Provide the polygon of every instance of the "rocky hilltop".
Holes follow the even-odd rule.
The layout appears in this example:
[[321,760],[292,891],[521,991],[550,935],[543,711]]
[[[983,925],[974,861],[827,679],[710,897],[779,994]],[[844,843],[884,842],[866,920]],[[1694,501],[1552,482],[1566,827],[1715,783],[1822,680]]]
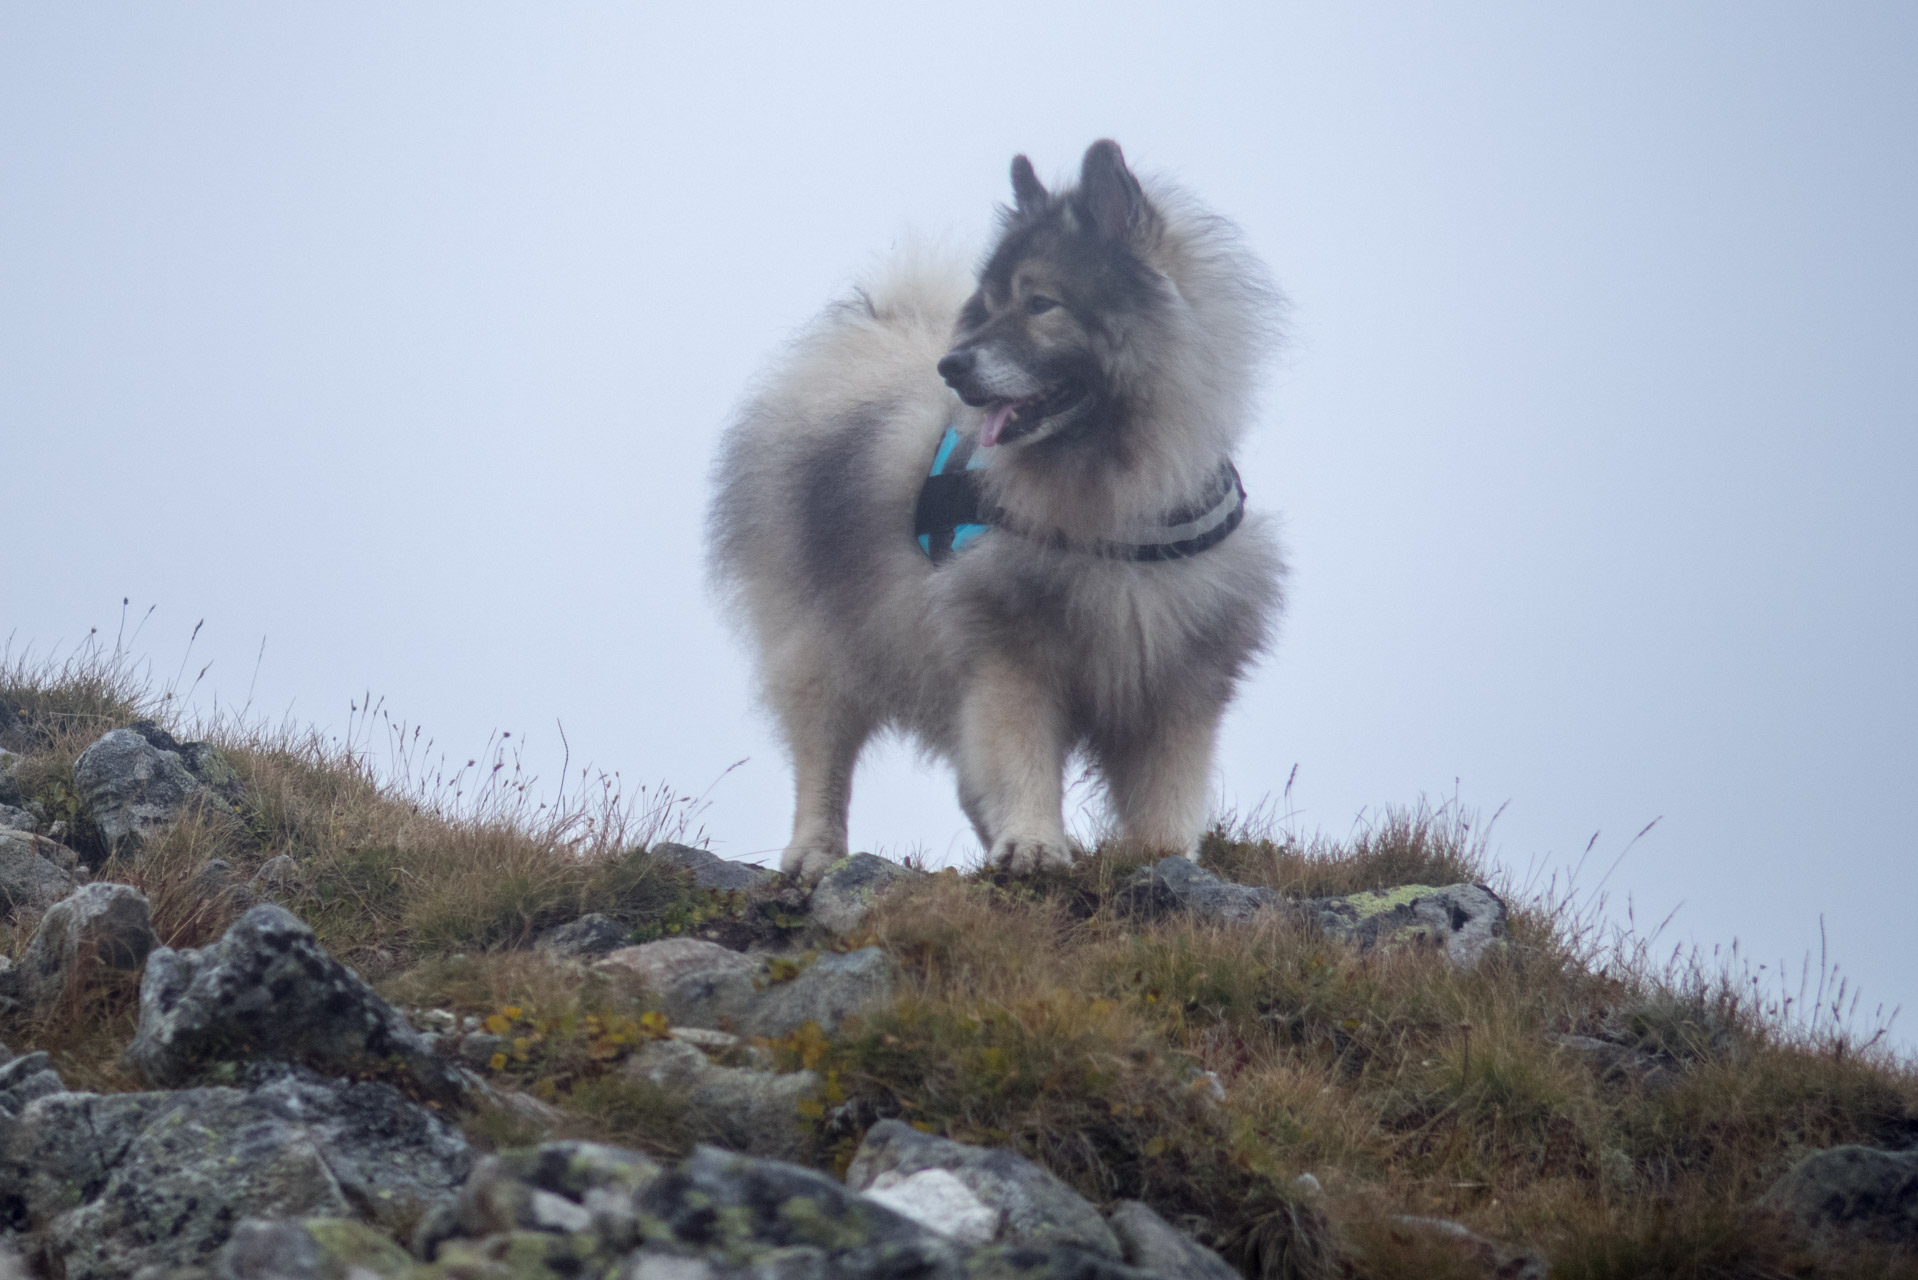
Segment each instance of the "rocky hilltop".
[[125,681],[68,668],[0,674],[0,1029],[0,1271],[54,1277],[623,1277],[639,1280],[1227,1279],[1248,1277],[1918,1275],[1918,1087],[1911,1068],[1837,1022],[1792,1023],[1730,976],[1597,947],[1563,911],[1495,889],[1460,814],[1414,810],[1340,846],[1221,824],[1198,862],[1095,853],[1068,875],[1034,880],[925,870],[859,853],[808,885],[659,836],[639,838],[613,814],[446,807],[384,783],[349,749],[282,735],[174,736]]

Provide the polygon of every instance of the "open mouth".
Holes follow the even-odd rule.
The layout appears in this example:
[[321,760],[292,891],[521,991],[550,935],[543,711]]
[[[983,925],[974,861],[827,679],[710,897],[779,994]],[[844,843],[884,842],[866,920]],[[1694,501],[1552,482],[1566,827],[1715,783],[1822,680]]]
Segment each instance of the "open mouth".
[[1074,407],[1085,397],[1085,386],[1077,382],[1066,382],[1037,395],[1016,400],[989,400],[989,413],[981,433],[980,445],[989,447],[1016,440],[1034,431],[1045,419],[1054,417]]

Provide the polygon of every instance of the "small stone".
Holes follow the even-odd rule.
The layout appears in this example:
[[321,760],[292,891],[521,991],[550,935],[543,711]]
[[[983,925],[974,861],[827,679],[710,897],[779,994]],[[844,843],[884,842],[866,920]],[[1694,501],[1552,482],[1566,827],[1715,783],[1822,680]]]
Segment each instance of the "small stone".
[[506,1037],[481,1031],[467,1034],[459,1042],[458,1055],[461,1061],[477,1069],[489,1068],[495,1056],[506,1051],[509,1043]]
[[690,1088],[702,1078],[712,1065],[703,1052],[692,1045],[673,1040],[651,1042],[643,1046],[622,1065],[621,1074],[665,1088]]
[[534,1229],[563,1234],[586,1231],[592,1227],[592,1214],[582,1206],[561,1196],[542,1190],[533,1190],[526,1209],[527,1225]]
[[914,877],[916,872],[869,853],[858,853],[836,863],[825,872],[813,889],[808,904],[810,915],[815,924],[842,936],[854,933],[865,920],[881,895],[900,881]]
[[503,1151],[498,1155],[504,1169],[528,1185],[584,1203],[587,1194],[596,1190],[613,1190],[629,1196],[645,1187],[663,1172],[661,1165],[640,1153],[604,1144],[582,1141],[560,1141]]
[[1391,1220],[1400,1227],[1446,1242],[1484,1269],[1486,1273],[1502,1280],[1548,1280],[1550,1270],[1548,1261],[1541,1255],[1504,1246],[1483,1237],[1460,1224],[1449,1220],[1409,1215],[1394,1215]]
[[76,883],[70,869],[76,860],[73,851],[53,841],[24,830],[0,827],[0,913],[11,916],[20,911],[42,911],[72,892]]
[[847,1171],[847,1184],[861,1191],[875,1184],[880,1175],[890,1171],[906,1176],[931,1168],[948,1170],[1002,1217],[1001,1243],[1040,1246],[1067,1245],[1117,1261],[1123,1256],[1119,1241],[1094,1207],[1063,1181],[1012,1151],[968,1146],[919,1131],[899,1120],[883,1120],[868,1130]]
[[412,1266],[412,1259],[382,1233],[362,1223],[344,1218],[310,1218],[295,1220],[246,1219],[240,1222],[213,1261],[213,1280],[367,1280],[401,1276]]
[[740,1036],[712,1029],[692,1027],[674,1027],[667,1032],[670,1039],[692,1045],[709,1053],[722,1053],[739,1047],[746,1042]]
[[1175,910],[1229,923],[1244,923],[1281,904],[1280,896],[1270,888],[1239,885],[1220,878],[1185,856],[1173,855],[1137,873],[1117,897],[1120,911],[1136,917],[1153,919]]
[[1600,1179],[1607,1191],[1616,1196],[1627,1196],[1637,1191],[1638,1179],[1634,1163],[1626,1152],[1618,1148],[1608,1147],[1600,1151],[1598,1159]]
[[444,1008],[429,1008],[408,1010],[410,1021],[424,1033],[447,1035],[457,1033],[461,1025],[461,1020],[458,1015]]
[[590,913],[544,932],[535,942],[534,948],[562,958],[602,956],[630,943],[633,931],[629,926],[603,913]]
[[995,1240],[1001,1227],[1001,1212],[985,1204],[973,1190],[946,1169],[930,1168],[905,1176],[892,1170],[878,1175],[864,1195],[945,1236],[966,1244],[981,1245]]
[[744,1034],[771,1037],[786,1035],[811,1022],[830,1032],[845,1018],[890,1002],[894,980],[894,964],[878,947],[869,947],[843,954],[823,953],[792,980],[765,988],[755,1009],[740,1019],[739,1026]]
[[27,999],[42,1011],[61,999],[74,981],[83,982],[97,969],[137,973],[159,941],[152,931],[148,901],[139,891],[123,884],[102,882],[85,885],[46,910],[28,946],[20,966]]
[[760,994],[757,983],[762,967],[761,962],[711,942],[685,938],[671,938],[612,951],[599,962],[602,968],[634,974],[641,978],[670,1022],[712,1027],[723,1021],[736,1023],[756,1008]]
[[10,1116],[17,1116],[33,1101],[38,1098],[65,1091],[65,1087],[57,1073],[51,1069],[49,1055],[43,1051],[34,1051],[9,1060],[0,1069],[0,1109]]
[[299,864],[291,855],[283,853],[265,861],[256,872],[250,884],[257,891],[284,893],[297,888],[302,880]]
[[[761,1258],[776,1257],[775,1277],[788,1280],[794,1276],[861,1275],[858,1264],[883,1263],[883,1269],[862,1274],[902,1277],[950,1277],[960,1274],[960,1247],[899,1213],[854,1192],[826,1174],[778,1160],[753,1159],[701,1145],[639,1195],[636,1208],[648,1223],[647,1235],[669,1251],[722,1250],[735,1240]],[[852,1266],[828,1272],[825,1265],[835,1253]]]
[[778,873],[763,867],[722,858],[706,850],[669,842],[662,842],[651,847],[648,852],[654,859],[688,871],[697,887],[725,892],[750,890],[778,879]]
[[687,1114],[702,1138],[753,1155],[790,1158],[804,1154],[810,1142],[810,1126],[805,1123],[799,1109],[801,1101],[817,1098],[822,1088],[818,1075],[810,1070],[786,1073],[718,1066],[690,1044],[667,1040],[649,1043],[622,1065],[620,1074],[686,1095]]
[[1238,1272],[1220,1256],[1179,1231],[1148,1206],[1138,1201],[1122,1201],[1108,1218],[1108,1224],[1119,1239],[1127,1264],[1170,1280],[1241,1280]]

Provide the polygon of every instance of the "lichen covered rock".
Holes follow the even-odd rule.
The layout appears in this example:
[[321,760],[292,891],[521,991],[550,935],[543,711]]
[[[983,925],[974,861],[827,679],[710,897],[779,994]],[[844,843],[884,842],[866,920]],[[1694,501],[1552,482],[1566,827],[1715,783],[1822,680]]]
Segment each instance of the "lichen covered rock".
[[1891,1151],[1859,1145],[1844,1145],[1813,1152],[1794,1165],[1772,1188],[1768,1200],[1820,1236],[1836,1240],[1859,1238],[1918,1249],[1918,1151]]
[[822,876],[811,892],[807,906],[813,923],[835,934],[849,935],[858,930],[884,891],[917,873],[870,853],[857,853],[834,864]]
[[1009,1150],[972,1147],[919,1131],[900,1121],[884,1120],[870,1128],[847,1170],[848,1185],[860,1190],[875,1185],[882,1173],[895,1172],[903,1177],[928,1169],[948,1170],[1000,1215],[999,1243],[1046,1246],[1069,1245],[1115,1261],[1123,1257],[1120,1242],[1094,1207],[1058,1178]]
[[1151,919],[1178,912],[1224,923],[1245,923],[1268,911],[1280,911],[1314,923],[1332,937],[1367,948],[1387,942],[1423,941],[1438,948],[1455,967],[1470,969],[1507,936],[1507,911],[1503,900],[1483,885],[1462,884],[1439,887],[1416,885],[1317,899],[1289,900],[1267,887],[1242,885],[1223,880],[1186,857],[1172,856],[1140,871],[1115,895],[1118,910],[1136,918]]
[[54,841],[12,826],[0,826],[0,914],[10,918],[18,911],[42,911],[72,891],[77,884],[72,871],[76,861],[73,851]]
[[330,956],[300,919],[278,906],[263,903],[240,917],[217,944],[195,951],[155,950],[149,958],[141,990],[139,1023],[126,1057],[147,1082],[162,1088],[233,1077],[239,1064],[261,1061],[293,1063],[330,1076],[375,1075],[391,1079],[421,1097],[445,1103],[463,1100],[467,1087],[457,1072],[435,1056],[417,1031],[349,969]]
[[385,1280],[404,1276],[413,1268],[413,1259],[386,1235],[353,1219],[311,1217],[287,1220],[243,1219],[215,1259],[212,1269],[215,1280]]
[[129,840],[149,840],[164,834],[178,823],[202,787],[177,751],[160,749],[133,728],[110,731],[85,749],[75,761],[73,775],[83,808],[110,850]]
[[1437,946],[1454,966],[1463,970],[1475,967],[1488,950],[1507,937],[1507,911],[1504,901],[1483,885],[1459,884],[1441,887],[1410,885],[1331,898],[1307,900],[1300,907],[1329,934],[1368,947],[1389,940],[1421,939]]
[[689,872],[696,887],[724,892],[751,890],[778,880],[778,873],[763,867],[719,857],[709,851],[675,843],[661,842],[647,850],[652,858]]
[[26,1171],[22,1193],[30,1224],[41,1230],[69,1280],[116,1280],[144,1267],[202,1265],[226,1243],[241,1219],[344,1218],[366,1221],[389,1232],[402,1231],[453,1194],[471,1167],[472,1153],[459,1132],[438,1115],[407,1100],[392,1086],[375,1082],[330,1082],[290,1073],[254,1089],[208,1088],[116,1095],[61,1093],[35,1100],[21,1116],[9,1153],[15,1167]]
[[138,973],[158,941],[151,927],[147,897],[128,885],[98,881],[81,887],[49,908],[33,934],[19,968],[21,988],[29,1004],[42,1011],[48,1009],[76,983],[83,983],[94,972],[103,970]]

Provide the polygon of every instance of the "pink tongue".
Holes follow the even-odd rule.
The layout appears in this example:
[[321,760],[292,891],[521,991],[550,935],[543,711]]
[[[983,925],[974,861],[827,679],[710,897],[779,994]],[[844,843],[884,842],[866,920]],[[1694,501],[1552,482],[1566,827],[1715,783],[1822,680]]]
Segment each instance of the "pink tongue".
[[993,408],[982,430],[981,443],[983,447],[991,447],[997,444],[1006,426],[1016,411],[1016,405],[1011,403],[1001,403]]

